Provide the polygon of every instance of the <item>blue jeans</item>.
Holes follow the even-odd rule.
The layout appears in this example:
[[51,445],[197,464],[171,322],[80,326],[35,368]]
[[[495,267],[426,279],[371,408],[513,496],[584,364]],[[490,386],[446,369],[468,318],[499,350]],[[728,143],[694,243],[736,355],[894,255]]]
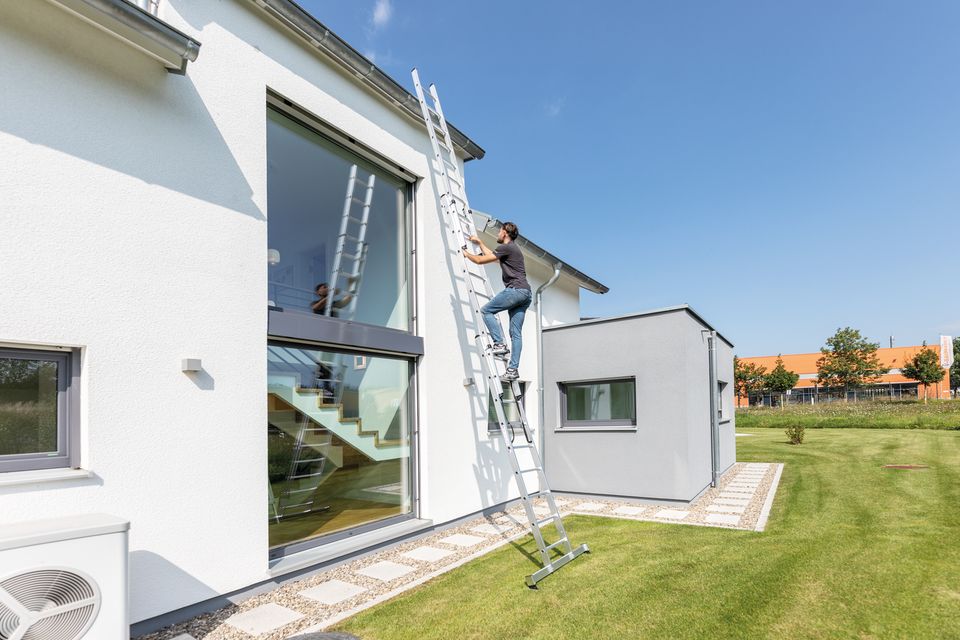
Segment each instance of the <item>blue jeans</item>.
[[509,327],[511,342],[511,353],[508,367],[514,369],[518,368],[522,345],[522,329],[525,313],[530,305],[532,298],[532,290],[526,289],[506,288],[483,306],[481,310],[484,321],[494,343],[504,343],[501,326],[495,314],[507,310],[509,317]]

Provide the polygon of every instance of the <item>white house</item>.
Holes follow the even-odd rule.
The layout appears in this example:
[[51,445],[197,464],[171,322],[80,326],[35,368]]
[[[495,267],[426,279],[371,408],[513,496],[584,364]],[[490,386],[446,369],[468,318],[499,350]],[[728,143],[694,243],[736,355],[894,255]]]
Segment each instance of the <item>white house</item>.
[[[500,438],[488,434],[487,392],[469,380],[479,369],[460,281],[451,274],[457,247],[449,247],[429,163],[432,153],[416,99],[290,0],[160,0],[140,9],[123,0],[35,0],[0,3],[0,87],[0,254],[2,258],[0,336],[0,523],[105,512],[130,521],[130,623],[143,632],[221,602],[222,598],[360,550],[477,513],[515,498]],[[535,290],[560,272],[525,325],[521,377],[530,382],[525,404],[533,425],[539,424],[537,311],[545,328],[579,321],[579,289],[604,292],[607,288],[525,240],[529,279]],[[351,247],[337,248],[349,195],[354,218],[369,203],[360,278],[343,277]],[[457,130],[453,137],[463,162],[483,158],[483,149]],[[357,295],[317,293],[322,283]],[[13,570],[0,555],[0,576]]]

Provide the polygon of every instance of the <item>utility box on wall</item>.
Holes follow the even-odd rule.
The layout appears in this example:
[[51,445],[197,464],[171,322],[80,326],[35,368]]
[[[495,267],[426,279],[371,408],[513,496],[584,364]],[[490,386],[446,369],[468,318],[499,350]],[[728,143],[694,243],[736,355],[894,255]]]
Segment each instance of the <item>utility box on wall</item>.
[[716,343],[717,354],[716,389],[711,391],[708,337],[713,329],[689,307],[681,306],[626,316],[585,321],[543,329],[544,383],[544,465],[553,490],[685,502],[693,499],[710,485],[712,473],[711,393],[715,393],[718,422],[718,475],[735,463],[733,345],[718,333]]

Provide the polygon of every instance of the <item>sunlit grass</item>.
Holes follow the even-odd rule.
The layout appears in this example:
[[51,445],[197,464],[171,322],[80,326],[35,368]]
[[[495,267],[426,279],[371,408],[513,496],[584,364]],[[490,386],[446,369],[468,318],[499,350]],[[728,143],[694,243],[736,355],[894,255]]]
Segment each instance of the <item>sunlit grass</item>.
[[895,401],[835,402],[812,405],[788,405],[783,408],[759,407],[737,409],[736,420],[738,429],[761,428],[783,428],[792,423],[799,423],[808,428],[874,428],[897,429],[960,429],[960,400],[931,400],[926,404],[916,401]]
[[[759,533],[577,516],[565,519],[576,542],[589,542],[592,551],[543,581],[537,591],[525,589],[522,578],[535,567],[519,548],[510,545],[442,576],[413,591],[350,619],[339,628],[365,639],[480,638],[960,638],[960,431],[821,430],[808,433],[805,445],[789,446],[781,431],[758,430],[753,437],[737,439],[739,461],[783,461],[786,465],[766,533]],[[929,464],[927,471],[884,470],[884,463]],[[526,552],[534,549],[530,537],[519,542]]]

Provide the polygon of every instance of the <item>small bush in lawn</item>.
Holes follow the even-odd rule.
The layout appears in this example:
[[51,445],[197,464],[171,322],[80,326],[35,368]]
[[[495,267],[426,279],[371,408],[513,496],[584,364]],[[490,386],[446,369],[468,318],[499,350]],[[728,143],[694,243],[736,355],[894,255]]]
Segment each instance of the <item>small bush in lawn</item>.
[[805,433],[805,427],[800,423],[792,423],[785,428],[785,433],[788,439],[791,444],[802,444]]

